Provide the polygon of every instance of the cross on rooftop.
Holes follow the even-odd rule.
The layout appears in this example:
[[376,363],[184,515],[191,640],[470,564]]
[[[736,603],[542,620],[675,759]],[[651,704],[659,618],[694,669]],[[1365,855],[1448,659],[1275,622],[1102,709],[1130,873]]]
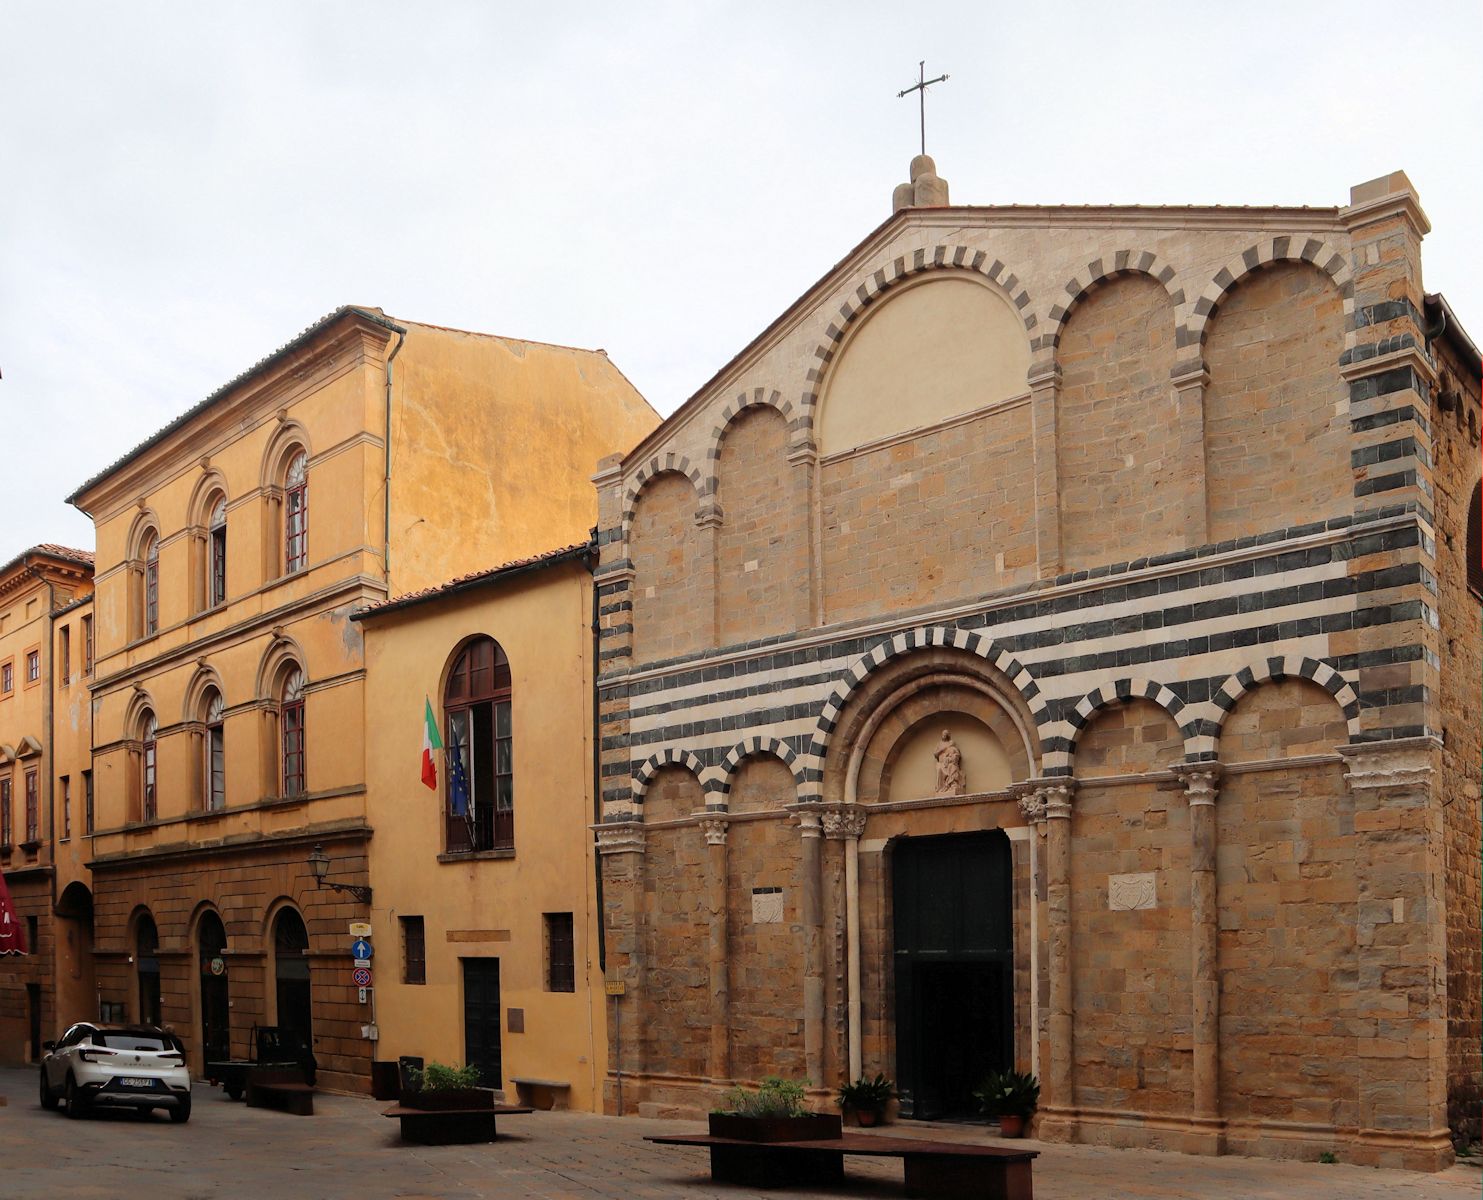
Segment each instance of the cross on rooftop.
[[931,85],[948,80],[949,76],[945,74],[931,80],[925,80],[924,60],[920,60],[919,65],[919,78],[917,83],[897,93],[899,98],[903,98],[913,92],[919,93],[919,100],[921,131],[921,153],[925,156],[925,99],[926,89]]

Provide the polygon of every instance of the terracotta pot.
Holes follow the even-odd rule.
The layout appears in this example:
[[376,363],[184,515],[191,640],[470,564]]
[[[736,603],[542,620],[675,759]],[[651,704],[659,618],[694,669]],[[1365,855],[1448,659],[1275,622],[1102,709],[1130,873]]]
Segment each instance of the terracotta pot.
[[806,1114],[794,1117],[751,1117],[725,1113],[710,1113],[709,1118],[709,1131],[712,1136],[759,1142],[803,1141],[840,1138],[842,1134],[842,1122],[840,1116],[829,1114]]
[[999,1120],[1001,1136],[1008,1138],[1017,1138],[1023,1136],[1026,1118],[1020,1115],[1000,1115]]
[[873,1109],[858,1109],[855,1113],[858,1124],[862,1127],[874,1127],[878,1123],[880,1115],[878,1111]]

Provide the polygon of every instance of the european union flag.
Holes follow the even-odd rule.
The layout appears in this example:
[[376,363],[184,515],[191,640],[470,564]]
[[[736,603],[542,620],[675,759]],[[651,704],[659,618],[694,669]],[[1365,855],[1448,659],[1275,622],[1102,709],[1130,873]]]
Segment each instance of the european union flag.
[[454,720],[449,722],[449,738],[447,748],[449,809],[452,814],[458,816],[467,816],[469,808],[469,783],[464,744],[461,740],[460,721]]

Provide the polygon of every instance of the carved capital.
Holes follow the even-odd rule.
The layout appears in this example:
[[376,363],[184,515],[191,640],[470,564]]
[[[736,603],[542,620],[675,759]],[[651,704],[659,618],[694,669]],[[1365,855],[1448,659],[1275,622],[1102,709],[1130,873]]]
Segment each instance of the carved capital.
[[695,517],[695,523],[698,528],[704,529],[721,527],[724,522],[724,514],[719,505],[712,501],[701,506]]
[[1181,779],[1185,788],[1187,801],[1191,806],[1204,805],[1213,805],[1217,797],[1220,774],[1220,765],[1214,762],[1181,764],[1172,768],[1174,774]]
[[1072,810],[1072,799],[1078,783],[1074,778],[1056,778],[1035,781],[1034,793],[1042,805],[1045,819],[1070,819]]
[[1025,819],[1032,825],[1040,825],[1045,819],[1046,813],[1045,801],[1038,790],[1028,790],[1020,793],[1017,797],[1018,806]]
[[818,839],[821,835],[821,826],[820,813],[816,804],[809,804],[793,807],[794,818],[799,827],[801,837],[805,839]]
[[1379,791],[1420,793],[1428,790],[1437,763],[1440,741],[1433,737],[1416,737],[1383,742],[1344,745],[1337,748],[1346,761],[1345,779],[1351,790],[1357,793]]
[[723,817],[707,817],[699,820],[699,825],[708,846],[724,846],[726,842],[728,820]]
[[821,815],[822,826],[825,837],[832,840],[858,839],[864,831],[866,820],[866,813],[863,807],[856,805],[844,805],[827,809]]
[[601,856],[631,853],[643,854],[645,850],[646,835],[642,823],[637,821],[623,821],[603,824],[595,827],[597,851]]

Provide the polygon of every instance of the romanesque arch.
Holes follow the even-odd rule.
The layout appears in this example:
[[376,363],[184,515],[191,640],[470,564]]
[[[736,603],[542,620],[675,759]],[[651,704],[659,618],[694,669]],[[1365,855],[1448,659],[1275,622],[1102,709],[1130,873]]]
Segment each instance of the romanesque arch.
[[697,471],[685,464],[644,475],[624,520],[627,556],[634,572],[633,657],[636,663],[671,657],[699,650],[710,642],[713,625],[713,564],[702,555],[702,542],[696,520],[701,482]]
[[707,451],[706,471],[701,487],[702,499],[714,497],[718,486],[716,467],[724,441],[733,423],[749,411],[761,407],[775,409],[789,427],[789,449],[797,445],[797,435],[801,429],[793,404],[775,388],[757,387],[739,394],[725,405],[711,434]]
[[1070,735],[1054,748],[1046,748],[1045,763],[1047,774],[1073,774],[1076,745],[1081,734],[1103,708],[1109,705],[1139,699],[1149,700],[1165,711],[1178,727],[1186,745],[1186,757],[1193,757],[1192,740],[1199,736],[1203,728],[1202,720],[1167,686],[1152,680],[1128,677],[1105,683],[1087,693],[1070,708],[1063,719]]
[[1204,346],[1211,319],[1225,296],[1248,274],[1272,263],[1289,262],[1311,264],[1328,275],[1343,300],[1346,348],[1354,344],[1353,316],[1354,310],[1353,276],[1345,256],[1330,243],[1311,237],[1281,236],[1251,246],[1225,264],[1206,286],[1194,305],[1180,340],[1181,345]]
[[633,775],[632,797],[635,804],[641,806],[649,786],[658,771],[668,766],[681,766],[694,775],[704,789],[702,778],[706,769],[693,752],[671,748],[667,748],[650,756]]
[[1160,284],[1168,295],[1171,306],[1176,313],[1186,303],[1183,289],[1175,286],[1176,270],[1150,251],[1120,250],[1091,261],[1064,285],[1065,301],[1050,306],[1044,331],[1032,343],[1032,350],[1055,349],[1059,346],[1068,317],[1081,301],[1100,287],[1116,279],[1135,274],[1148,276]]
[[770,736],[754,735],[735,745],[726,755],[716,772],[717,780],[712,795],[723,801],[729,795],[733,779],[742,762],[748,758],[764,755],[775,757],[786,765],[800,789],[803,785],[803,777],[797,753],[785,742]]
[[1211,704],[1221,713],[1206,745],[1201,747],[1201,757],[1219,757],[1219,739],[1231,712],[1251,689],[1267,681],[1287,679],[1302,679],[1310,681],[1327,691],[1342,711],[1350,739],[1356,739],[1360,732],[1360,703],[1354,688],[1339,671],[1324,661],[1308,657],[1276,656],[1259,660],[1229,676],[1213,694]]

